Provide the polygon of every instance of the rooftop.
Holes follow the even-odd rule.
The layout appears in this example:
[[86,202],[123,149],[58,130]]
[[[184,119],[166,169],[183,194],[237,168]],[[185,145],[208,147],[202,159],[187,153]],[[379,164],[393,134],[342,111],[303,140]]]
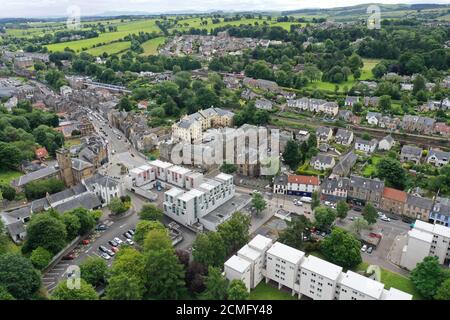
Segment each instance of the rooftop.
[[389,199],[399,202],[404,203],[406,203],[407,197],[407,193],[403,191],[388,187],[385,187],[383,193],[383,197]]
[[261,251],[264,250],[267,246],[272,244],[272,239],[268,238],[258,234],[247,244],[250,246]]
[[433,239],[433,234],[423,231],[419,229],[413,229],[409,231],[408,232],[408,237],[417,239],[431,244],[431,243]]
[[251,265],[251,263],[246,260],[235,255],[233,256],[225,262],[225,267],[228,267],[238,272],[242,273],[246,271]]
[[317,176],[313,176],[295,175],[289,175],[288,178],[288,182],[291,183],[304,184],[315,185],[319,185],[319,180]]
[[321,275],[331,280],[337,280],[342,271],[342,267],[341,267],[311,255],[310,255],[301,263],[301,267]]
[[343,276],[341,280],[341,284],[349,288],[353,289],[376,299],[380,298],[383,292],[384,284],[361,275],[357,273],[353,272],[349,270]]
[[298,264],[305,255],[305,253],[301,251],[286,245],[279,242],[276,242],[267,252],[267,254],[270,254],[279,258],[287,261],[293,264]]
[[243,246],[238,252],[238,255],[243,256],[249,259],[250,260],[254,261],[260,257],[262,253],[252,248],[248,245]]

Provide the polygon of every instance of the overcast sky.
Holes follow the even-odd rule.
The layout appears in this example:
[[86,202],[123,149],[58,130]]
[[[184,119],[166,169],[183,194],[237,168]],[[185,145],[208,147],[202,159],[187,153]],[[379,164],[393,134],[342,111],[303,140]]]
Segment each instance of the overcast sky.
[[[366,0],[259,0],[161,0],[0,0],[0,17],[30,17],[67,16],[68,8],[74,5],[78,6],[81,11],[81,15],[92,15],[115,11],[125,11],[132,12],[139,11],[151,13],[155,13],[175,11],[190,11],[194,10],[198,11],[217,10],[233,11],[252,10],[274,10],[279,11],[314,7],[315,8],[321,7],[326,8],[344,6],[348,6],[370,2]],[[372,2],[381,3],[393,4],[400,3],[450,3],[450,0],[380,0]]]

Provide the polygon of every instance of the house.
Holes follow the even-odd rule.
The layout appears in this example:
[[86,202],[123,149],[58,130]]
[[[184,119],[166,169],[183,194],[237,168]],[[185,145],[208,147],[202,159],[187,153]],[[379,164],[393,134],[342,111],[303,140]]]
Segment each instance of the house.
[[419,116],[411,115],[404,115],[402,121],[401,125],[402,129],[403,129],[408,132],[415,132],[423,134],[431,134],[433,131],[436,120],[428,117]]
[[287,195],[306,196],[311,197],[312,193],[318,190],[320,182],[317,176],[293,175],[289,175],[288,178],[286,191],[287,190]]
[[328,178],[323,181],[320,187],[321,196],[321,200],[326,201],[336,202],[341,201],[347,201],[347,196],[349,184],[349,179],[345,177],[339,177],[337,178]]
[[26,235],[25,224],[30,220],[32,212],[31,213],[31,208],[29,205],[9,212],[3,212],[0,216],[1,220],[3,223],[12,240],[16,243],[20,243],[23,239],[24,240]]
[[365,140],[360,138],[356,138],[355,143],[355,150],[361,151],[365,153],[373,153],[375,150],[378,144],[378,141],[375,139],[370,140]]
[[276,194],[286,194],[287,192],[287,188],[288,176],[285,174],[280,174],[282,175],[275,176],[273,182],[273,193]]
[[450,137],[450,126],[443,122],[436,122],[434,128],[434,132],[441,135],[446,137]]
[[368,124],[378,126],[378,124],[382,116],[380,113],[376,112],[368,112],[366,116],[366,121],[367,119]]
[[316,130],[317,143],[319,144],[322,142],[327,142],[331,140],[333,136],[333,130],[331,129],[332,128],[320,126],[322,127],[318,127]]
[[350,122],[353,115],[352,111],[348,110],[339,110],[338,114],[338,118],[347,122]]
[[450,153],[436,149],[430,149],[427,156],[426,161],[427,163],[432,164],[437,167],[441,167],[447,165],[449,162],[450,157]]
[[410,145],[404,145],[401,150],[400,157],[400,161],[405,162],[412,162],[416,164],[419,164],[422,156],[422,149],[418,147]]
[[113,198],[119,198],[124,195],[124,191],[122,187],[122,183],[108,176],[104,176],[104,175],[97,173],[92,176],[82,181],[82,183],[86,186],[87,190],[97,195],[101,202],[101,203],[105,205],[110,203]]
[[383,116],[379,119],[378,125],[379,127],[388,129],[395,130],[399,127],[401,122],[399,118],[395,117]]
[[369,107],[378,107],[379,103],[379,97],[364,97],[364,106]]
[[[252,278],[253,273],[251,271],[252,266],[251,262],[246,259],[240,257],[235,255],[234,255],[224,263],[224,273],[226,278],[230,281],[237,280],[241,280],[244,284],[248,292],[254,288]],[[246,253],[255,255],[258,253],[248,252]]]
[[20,177],[12,181],[12,185],[15,189],[19,191],[23,190],[24,186],[29,183],[35,181],[43,180],[53,178],[58,178],[59,174],[59,170],[53,166],[49,166],[39,170],[31,172]]
[[386,136],[378,142],[378,149],[382,151],[389,151],[395,145],[395,141],[391,135]]
[[433,206],[429,216],[428,222],[447,226],[450,226],[450,199],[446,198],[436,197],[436,200]]
[[332,169],[335,165],[335,159],[331,156],[326,154],[320,153],[319,154],[315,156],[311,159],[310,164],[315,170],[319,170],[323,171],[325,170]]
[[353,96],[347,96],[345,100],[345,106],[352,107],[353,107],[354,104],[359,102],[359,97]]
[[355,164],[358,158],[356,154],[351,151],[346,154],[340,158],[339,162],[337,164],[333,169],[332,174],[339,177],[344,177],[349,175],[352,168]]
[[335,102],[327,102],[325,103],[320,105],[319,108],[319,112],[321,112],[333,116],[331,117],[335,117],[338,114],[339,110],[339,105]]
[[339,128],[335,136],[335,142],[342,145],[347,146],[351,145],[354,136],[352,131],[340,128]]
[[433,206],[433,200],[426,198],[410,194],[408,194],[407,196],[406,205],[405,203],[403,214],[408,217],[425,221],[428,221],[429,215],[431,210]]
[[380,207],[383,211],[400,215],[403,214],[404,209],[407,199],[407,193],[403,191],[388,187],[384,187],[382,198],[380,205]]
[[377,179],[371,179],[358,176],[354,175],[350,175],[350,180],[348,192],[348,200],[356,204],[363,205],[368,202],[372,203],[377,207],[382,199],[384,188],[384,182]]
[[268,110],[272,110],[273,106],[272,102],[266,99],[257,99],[255,102],[255,107],[259,109]]
[[37,148],[35,151],[35,155],[37,159],[42,160],[48,157],[48,153],[45,147],[40,147],[42,148]]

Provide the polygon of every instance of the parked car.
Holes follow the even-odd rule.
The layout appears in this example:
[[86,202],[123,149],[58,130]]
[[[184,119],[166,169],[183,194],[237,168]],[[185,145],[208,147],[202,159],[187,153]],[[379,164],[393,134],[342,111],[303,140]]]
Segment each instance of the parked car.
[[127,239],[132,239],[132,235],[128,232],[126,232],[122,235]]
[[368,248],[367,251],[368,254],[371,254],[373,250],[373,247],[372,246]]
[[75,255],[74,252],[70,252],[70,253],[64,256],[63,256],[62,260],[71,260],[75,259]]
[[116,241],[112,240],[108,241],[108,242],[111,246],[116,247],[118,246],[118,243]]
[[105,253],[109,252],[108,251],[108,250],[105,246],[101,246],[100,245],[99,250]]
[[89,241],[91,240],[85,239],[81,241],[81,244],[86,245],[87,245],[91,242]]
[[363,210],[359,207],[354,207],[353,210],[359,212],[361,212]]
[[111,247],[111,251],[114,251],[112,252],[116,253],[120,250],[119,249],[118,247]]
[[126,240],[127,244],[132,245],[134,245],[134,241],[130,240],[132,239],[128,239]]
[[111,256],[111,257],[115,255],[114,251],[113,251],[109,249],[108,248],[106,253]]
[[96,230],[99,231],[103,231],[107,229],[107,226],[103,224],[100,224],[96,226]]
[[101,257],[105,259],[106,260],[110,260],[110,255],[108,255],[108,254],[103,252],[101,255]]
[[361,249],[362,252],[365,252],[367,249],[367,245],[364,244]]
[[123,242],[120,238],[116,237],[113,239],[118,245],[121,245]]
[[380,217],[380,218],[384,216],[385,215],[381,212],[378,212],[378,217]]
[[134,235],[134,233],[135,233],[133,229],[129,229],[131,230],[128,230],[128,233],[132,235]]
[[382,221],[389,222],[391,221],[391,219],[385,216],[382,216],[381,219]]
[[355,218],[352,216],[349,218],[351,221],[354,221]]

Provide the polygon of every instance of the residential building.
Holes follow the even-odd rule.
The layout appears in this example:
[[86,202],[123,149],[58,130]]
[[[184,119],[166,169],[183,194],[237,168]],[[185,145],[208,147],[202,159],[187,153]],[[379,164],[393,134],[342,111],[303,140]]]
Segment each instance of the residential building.
[[450,199],[437,197],[437,198],[433,206],[429,216],[429,222],[447,226],[450,226]]
[[189,169],[175,165],[168,168],[167,169],[167,182],[172,185],[182,188],[186,188],[186,178],[187,174],[191,172]]
[[378,149],[382,151],[390,151],[395,144],[395,140],[391,137],[393,136],[390,135],[386,136],[378,142]]
[[109,204],[113,198],[119,198],[124,195],[124,191],[122,187],[122,183],[108,176],[102,175],[98,173],[90,177],[82,181],[82,182],[90,192],[95,193],[103,204]]
[[316,130],[317,143],[319,144],[323,142],[327,142],[331,140],[333,136],[333,131],[331,128],[321,126],[323,127],[318,127]]
[[352,131],[340,128],[339,128],[335,136],[335,141],[338,145],[339,144],[346,146],[350,146],[353,141],[354,136]]
[[380,113],[376,112],[368,112],[366,116],[366,121],[367,119],[368,124],[378,126],[378,124],[382,116]]
[[450,157],[450,153],[441,150],[435,149],[430,149],[427,156],[426,161],[427,163],[432,164],[437,167],[441,167],[447,165],[449,162]]
[[419,164],[422,156],[422,149],[418,147],[410,145],[404,145],[401,150],[400,157],[400,161],[405,162],[412,162],[416,164]]
[[403,191],[388,187],[384,187],[382,198],[381,200],[380,207],[383,211],[400,215],[403,214],[405,205],[407,200],[407,193]]
[[323,181],[320,187],[321,195],[321,199],[325,201],[337,202],[343,200],[341,201],[346,201],[348,192],[349,184],[349,178],[343,178],[337,177],[339,178],[328,178]]
[[381,300],[383,292],[384,286],[382,283],[361,275],[352,271],[348,270],[345,274],[342,274],[342,278],[339,280],[338,299],[341,300]]
[[403,214],[408,217],[425,221],[428,221],[430,213],[432,209],[433,205],[433,200],[426,198],[410,194],[408,194],[407,196],[406,205],[405,203]]
[[347,96],[345,100],[345,106],[352,107],[353,107],[354,104],[359,102],[359,97],[353,96]]
[[287,189],[288,177],[286,174],[280,174],[282,175],[275,176],[273,182],[273,193],[278,194],[285,194],[287,193]]
[[173,166],[173,164],[169,162],[165,162],[160,160],[149,161],[149,166],[154,168],[155,172],[156,179],[163,181],[167,181],[168,179],[168,169]]
[[310,164],[315,170],[319,170],[323,171],[325,170],[332,169],[335,165],[335,159],[331,156],[326,154],[320,153],[319,153],[310,160]]
[[333,169],[332,174],[335,176],[344,177],[349,175],[352,168],[355,164],[358,158],[356,154],[351,151],[346,154],[340,158],[339,162],[337,164]]
[[364,97],[364,106],[369,107],[378,107],[379,103],[379,97]]
[[377,207],[382,199],[384,187],[384,182],[377,179],[371,179],[353,175],[350,175],[350,182],[348,192],[348,199],[352,202],[360,205],[364,205],[368,202],[372,203]]
[[360,138],[356,138],[355,141],[355,150],[361,151],[368,154],[372,153],[375,151],[378,144],[378,141],[375,139],[370,140],[365,140]]
[[302,196],[306,196],[311,197],[312,193],[318,190],[320,181],[318,177],[316,176],[292,175],[289,175],[287,179],[287,194],[292,195]]
[[44,180],[52,178],[58,178],[59,174],[59,170],[53,166],[50,166],[31,172],[19,177],[19,178],[13,180],[11,184],[16,190],[21,191],[22,191],[26,184],[31,183],[29,182]]
[[273,109],[273,103],[270,101],[266,99],[257,99],[255,102],[255,107],[259,109],[267,110],[269,111]]
[[412,115],[404,115],[403,118],[401,125],[402,129],[403,129],[408,132],[415,132],[423,134],[431,134],[433,131],[436,120],[431,118],[427,117]]
[[[244,283],[246,287],[248,292],[254,288],[252,281],[252,275],[253,275],[251,262],[239,256],[234,255],[224,263],[224,270],[225,276],[229,281],[236,280],[240,280]],[[254,254],[258,254],[257,252],[253,252]]]

